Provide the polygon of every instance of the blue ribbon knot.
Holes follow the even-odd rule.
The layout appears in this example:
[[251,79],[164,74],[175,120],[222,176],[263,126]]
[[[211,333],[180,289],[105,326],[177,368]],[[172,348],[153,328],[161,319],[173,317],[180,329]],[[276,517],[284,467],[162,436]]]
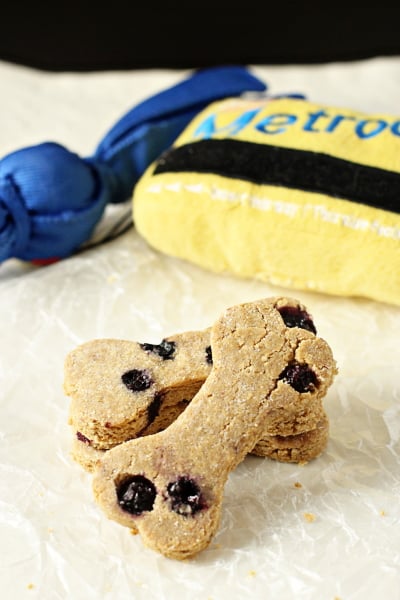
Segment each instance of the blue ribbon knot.
[[48,142],[19,150],[8,155],[0,161],[0,262],[12,257],[28,261],[65,258],[74,252],[89,238],[103,214],[107,204],[124,202],[130,198],[136,182],[150,164],[166,149],[171,146],[180,133],[198,112],[215,100],[239,95],[246,91],[265,91],[266,85],[240,66],[212,68],[197,72],[182,82],[146,100],[132,109],[117,122],[102,139],[93,156],[82,158],[57,143]]

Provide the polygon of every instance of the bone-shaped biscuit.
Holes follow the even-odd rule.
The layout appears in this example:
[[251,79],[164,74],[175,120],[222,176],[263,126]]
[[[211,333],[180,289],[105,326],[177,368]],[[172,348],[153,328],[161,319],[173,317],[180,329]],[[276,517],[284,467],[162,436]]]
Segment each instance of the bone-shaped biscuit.
[[[180,414],[204,382],[211,370],[212,359],[210,341],[210,328],[203,331],[181,333],[163,340],[160,345],[144,344],[122,340],[94,340],[81,345],[68,355],[65,362],[64,390],[71,396],[70,422],[75,431],[72,455],[85,469],[91,471],[103,452],[118,444],[138,436],[153,433],[165,428]],[[271,421],[252,453],[288,462],[306,462],[319,455],[325,447],[328,439],[328,421],[320,400],[327,389],[321,388],[318,394],[308,399],[307,406],[299,404],[290,415],[289,422],[282,409],[278,409],[279,419],[273,427]],[[305,307],[295,299],[279,297],[265,300],[276,307],[286,325],[291,327],[298,326],[316,333],[314,324]],[[136,377],[136,392],[133,381],[133,373]]]
[[270,422],[276,423],[283,414],[288,416],[297,404],[303,405],[302,398],[317,396],[320,389],[330,385],[335,369],[330,349],[325,341],[304,329],[287,327],[276,307],[269,301],[261,301],[229,307],[212,328],[213,367],[205,382],[183,413],[166,429],[158,433],[123,443],[106,453],[94,474],[93,487],[95,498],[108,517],[140,533],[146,545],[170,558],[183,559],[194,555],[208,545],[219,526],[224,485],[229,474],[262,437]]

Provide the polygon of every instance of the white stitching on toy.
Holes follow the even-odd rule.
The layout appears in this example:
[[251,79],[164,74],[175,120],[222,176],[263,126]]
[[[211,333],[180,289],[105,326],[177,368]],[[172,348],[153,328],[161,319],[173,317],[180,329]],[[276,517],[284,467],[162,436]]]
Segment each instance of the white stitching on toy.
[[315,219],[358,231],[369,232],[385,238],[400,240],[400,227],[384,225],[377,218],[372,221],[366,219],[358,218],[353,215],[340,213],[328,209],[323,205],[306,204],[302,207],[293,203],[280,200],[274,200],[245,193],[232,192],[218,187],[214,185],[210,188],[202,184],[192,185],[177,182],[166,184],[152,184],[145,190],[149,193],[160,193],[164,190],[175,192],[179,192],[183,191],[198,194],[207,194],[214,200],[230,202],[239,202],[242,204],[247,204],[253,208],[264,211],[273,211],[291,218],[302,215],[310,212]]

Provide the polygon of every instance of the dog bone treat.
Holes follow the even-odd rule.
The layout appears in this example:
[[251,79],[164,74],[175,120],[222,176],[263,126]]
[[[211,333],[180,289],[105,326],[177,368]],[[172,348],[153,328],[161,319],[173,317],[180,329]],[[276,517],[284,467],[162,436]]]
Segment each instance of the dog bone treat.
[[[167,338],[157,345],[115,340],[95,340],[80,346],[68,355],[65,365],[65,390],[71,397],[70,421],[75,430],[72,457],[87,470],[91,471],[103,452],[120,443],[137,436],[156,432],[168,426],[184,409],[205,380],[211,370],[212,358],[209,329],[204,331],[183,333]],[[328,423],[321,404],[316,401],[313,418],[298,429],[302,432],[294,435],[292,426],[288,435],[282,436],[281,431],[267,431],[254,450],[255,454],[289,462],[306,462],[318,456],[324,449],[328,436]],[[305,307],[296,300],[282,297],[270,299],[271,304],[277,307],[287,327],[300,327],[316,333],[313,321]],[[124,383],[124,373],[150,373],[154,385],[135,392]],[[130,378],[125,374],[125,382]]]
[[320,395],[331,383],[335,370],[330,348],[325,341],[304,329],[286,326],[279,311],[269,299],[228,308],[211,329],[213,364],[210,374],[189,405],[168,428],[153,435],[122,443],[105,454],[94,474],[93,485],[95,499],[108,517],[140,533],[146,545],[170,558],[181,559],[191,557],[208,545],[219,526],[223,491],[228,475],[254,447],[264,434],[268,423],[276,423],[283,413],[285,422],[299,418],[298,405],[306,406],[302,399]]

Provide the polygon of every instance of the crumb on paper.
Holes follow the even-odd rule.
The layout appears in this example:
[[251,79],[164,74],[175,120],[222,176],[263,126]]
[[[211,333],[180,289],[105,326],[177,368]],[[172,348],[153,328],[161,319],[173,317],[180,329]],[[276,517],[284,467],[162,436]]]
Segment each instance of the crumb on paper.
[[305,512],[303,516],[304,516],[305,520],[310,523],[315,521],[316,520],[316,516],[312,513]]
[[118,280],[118,275],[114,273],[113,273],[108,276],[106,281],[107,281],[108,284],[111,284]]
[[302,488],[302,484],[300,482],[296,481],[294,484],[294,487],[300,489],[298,488]]
[[257,576],[256,575],[256,571],[255,570],[252,570],[248,571],[248,576],[253,577]]
[[30,590],[34,589],[34,587],[35,587],[33,583],[29,583],[27,586],[27,589]]
[[387,515],[385,514],[387,514],[385,510],[380,510],[380,514],[379,512],[380,516],[381,516],[383,517]]
[[130,529],[131,536],[132,535],[138,535],[138,531],[134,529]]
[[216,543],[212,545],[213,550],[214,549],[218,549],[217,550],[222,548],[222,545],[220,543]]

